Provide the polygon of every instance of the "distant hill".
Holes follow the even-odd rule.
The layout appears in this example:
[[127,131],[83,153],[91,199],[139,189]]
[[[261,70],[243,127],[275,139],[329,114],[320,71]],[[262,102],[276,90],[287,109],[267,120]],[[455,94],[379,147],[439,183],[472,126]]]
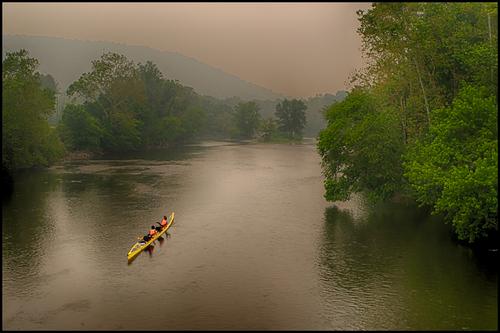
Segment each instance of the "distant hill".
[[147,47],[105,42],[73,40],[62,38],[8,35],[3,35],[2,48],[2,60],[7,52],[16,51],[23,48],[29,51],[30,56],[38,59],[40,63],[39,71],[43,73],[51,74],[57,82],[60,91],[65,91],[70,84],[79,78],[82,73],[90,71],[91,67],[91,60],[97,59],[105,52],[114,52],[119,53],[136,62],[145,62],[149,60],[156,64],[166,78],[178,80],[182,84],[194,88],[197,93],[220,98],[226,98],[236,96],[244,100],[260,99],[260,100],[285,98],[285,96],[241,79],[235,76],[186,56],[176,53],[157,50]]

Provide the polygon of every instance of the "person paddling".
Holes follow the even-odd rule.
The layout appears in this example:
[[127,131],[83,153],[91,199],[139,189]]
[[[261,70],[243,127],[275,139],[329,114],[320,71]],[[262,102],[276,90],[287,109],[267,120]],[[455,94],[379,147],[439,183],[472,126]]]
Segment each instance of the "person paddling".
[[168,221],[166,216],[163,216],[163,218],[160,223],[156,222],[160,225],[160,227],[156,227],[157,232],[158,231],[162,231],[161,230],[166,227],[167,223],[167,221]]
[[144,236],[144,240],[147,241],[151,239],[157,232],[157,229],[156,231],[155,226],[151,226],[151,228],[146,236]]
[[156,231],[160,232],[166,225],[167,224],[166,221],[166,217],[164,216],[162,220],[160,221],[162,222],[155,222],[160,226],[157,226],[155,227]]
[[156,227],[152,225],[150,230],[149,231],[149,237],[152,238],[155,234],[156,236],[157,232],[155,228]]

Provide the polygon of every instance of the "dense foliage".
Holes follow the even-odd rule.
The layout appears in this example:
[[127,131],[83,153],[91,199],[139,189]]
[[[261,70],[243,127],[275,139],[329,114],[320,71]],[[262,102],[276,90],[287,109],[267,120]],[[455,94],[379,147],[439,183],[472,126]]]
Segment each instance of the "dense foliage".
[[258,129],[260,122],[259,106],[255,102],[251,101],[252,102],[240,103],[235,107],[234,117],[238,132],[237,135],[240,138],[248,139],[254,137]]
[[498,20],[496,3],[375,3],[370,10],[358,12],[361,25],[358,31],[362,38],[364,51],[370,62],[366,69],[353,76],[354,88],[343,102],[335,104],[327,112],[328,127],[319,135],[318,149],[322,157],[327,200],[344,200],[355,191],[367,191],[374,198],[384,199],[401,192],[412,195],[422,204],[432,207],[435,213],[443,213],[447,221],[451,221],[459,238],[473,242],[498,232],[497,179],[498,165],[497,161],[498,149],[497,118],[498,60],[497,37]]
[[476,88],[468,86],[462,89],[450,107],[434,110],[432,114],[434,120],[430,128],[428,135],[411,147],[406,157],[405,168],[406,174],[420,202],[434,206],[436,212],[444,213],[451,219],[459,237],[473,242],[477,237],[487,237],[489,232],[497,228],[498,196],[498,142],[497,105],[494,97]]
[[[120,152],[153,147],[166,147],[178,142],[186,142],[201,136],[206,136],[211,132],[217,132],[228,136],[232,129],[229,119],[231,111],[212,98],[198,95],[192,88],[184,86],[173,80],[166,80],[153,62],[135,64],[124,56],[114,53],[104,53],[101,58],[92,62],[92,71],[84,74],[68,88],[68,95],[74,98],[73,103],[66,106],[60,125],[60,132],[64,140],[72,149],[87,150],[114,151]],[[81,138],[84,133],[88,135],[86,139]]]
[[381,109],[374,96],[365,90],[357,89],[352,91],[343,103],[337,103],[330,108],[326,115],[329,125],[319,136],[318,147],[320,153],[323,157],[324,168],[326,177],[325,184],[326,192],[325,196],[329,201],[347,200],[352,192],[366,191],[368,195],[372,195],[376,197],[387,198],[401,186],[402,169],[401,164],[401,155],[403,151],[403,146],[401,133],[398,129],[397,117],[391,109]]
[[290,100],[286,99],[276,105],[276,109],[275,114],[278,122],[278,126],[281,131],[287,134],[289,138],[302,138],[302,132],[305,126],[306,122],[305,109],[306,111],[307,107],[303,101],[296,99]]
[[[57,83],[50,74],[40,74],[36,72],[37,60],[28,58],[26,51],[21,51],[15,60],[14,54],[8,56],[4,63],[4,101],[3,118],[4,130],[3,137],[4,165],[12,169],[41,165],[47,165],[61,157],[65,146],[67,151],[112,152],[122,152],[152,148],[165,147],[198,139],[225,139],[232,138],[247,139],[259,137],[269,140],[300,139],[305,122],[304,112],[306,108],[303,102],[298,100],[274,102],[278,119],[262,120],[259,101],[239,101],[235,103],[197,94],[192,88],[181,85],[178,81],[166,79],[153,62],[136,63],[117,53],[106,53],[91,63],[91,70],[70,85],[66,92],[69,99],[58,115],[54,115],[55,95],[59,94]],[[46,121],[50,115],[49,124],[57,124],[57,131],[52,130]],[[17,84],[20,79],[16,72],[23,73],[23,85]],[[21,104],[28,103],[32,109],[36,105],[36,113]],[[23,111],[31,117],[18,117]],[[15,107],[22,108],[21,112],[13,112]]]
[[62,119],[59,125],[59,132],[65,143],[66,148],[70,150],[84,150],[91,151],[99,149],[100,145],[100,141],[103,136],[103,130],[97,120],[93,115],[86,111],[82,105],[76,105],[70,104],[65,107]]
[[41,166],[47,166],[54,162],[62,156],[64,149],[53,128],[49,126],[47,119],[54,111],[55,101],[54,91],[43,87],[41,74],[37,72],[38,60],[29,57],[27,51],[21,50],[17,52],[7,53],[2,65],[2,165],[8,170]]
[[[260,137],[267,141],[276,140],[300,140],[306,121],[305,111],[308,107],[300,100],[266,101],[274,105],[276,119],[262,120],[261,109],[262,101],[242,101],[237,98],[227,99],[223,101],[212,97],[198,95],[192,88],[181,85],[177,81],[165,79],[154,63],[150,62],[136,64],[122,55],[114,53],[104,53],[101,58],[93,61],[91,71],[83,74],[68,87],[67,94],[73,99],[65,107],[58,127],[60,135],[68,149],[106,152],[111,151],[119,152],[156,147],[165,147],[202,138],[226,139],[230,138],[245,139]],[[326,97],[337,98],[333,95]]]

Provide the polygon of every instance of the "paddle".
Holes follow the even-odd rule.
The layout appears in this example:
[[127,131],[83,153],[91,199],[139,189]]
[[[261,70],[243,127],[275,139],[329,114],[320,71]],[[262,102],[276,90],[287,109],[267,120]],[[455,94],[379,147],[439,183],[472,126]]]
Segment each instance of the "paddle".
[[138,236],[137,238],[138,240],[144,242],[148,242],[144,240],[144,236],[140,237]]

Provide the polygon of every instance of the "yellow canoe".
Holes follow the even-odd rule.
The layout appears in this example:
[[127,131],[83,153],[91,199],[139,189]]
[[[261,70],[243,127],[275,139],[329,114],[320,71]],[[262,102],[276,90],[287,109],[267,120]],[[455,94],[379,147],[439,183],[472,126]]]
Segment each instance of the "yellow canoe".
[[144,243],[144,242],[139,241],[135,244],[132,247],[129,251],[127,255],[129,261],[133,260],[135,257],[150,245],[167,231],[173,223],[175,215],[173,211],[172,213],[168,219],[168,222],[166,226],[148,241]]

